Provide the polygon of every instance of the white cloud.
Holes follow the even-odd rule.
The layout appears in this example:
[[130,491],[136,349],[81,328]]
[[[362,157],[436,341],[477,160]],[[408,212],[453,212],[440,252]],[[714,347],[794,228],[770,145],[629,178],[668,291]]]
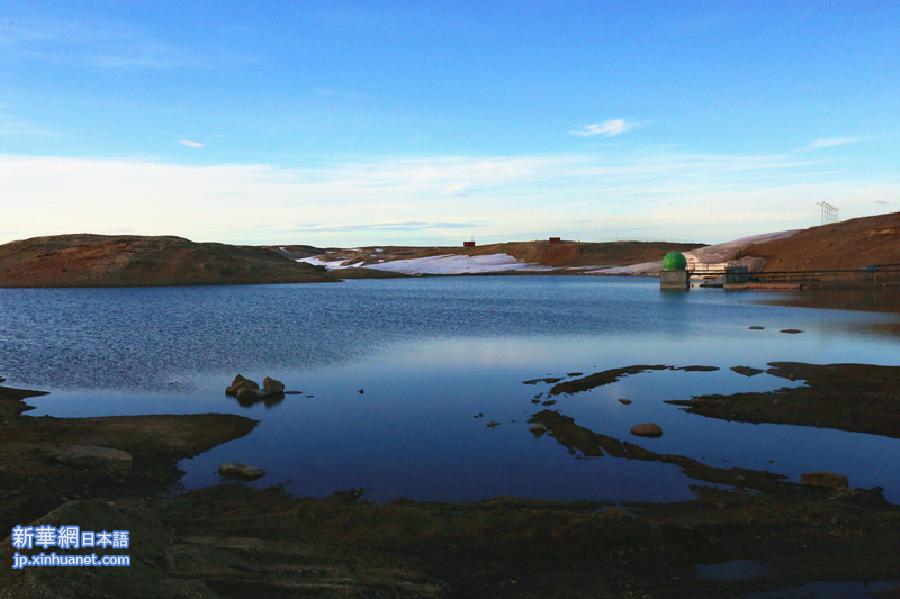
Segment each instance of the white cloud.
[[[847,217],[869,214],[882,206],[873,202],[900,198],[900,179],[846,178],[819,171],[821,163],[791,155],[736,155],[617,151],[559,155],[398,157],[325,164],[306,168],[287,168],[264,164],[179,165],[148,160],[101,159],[0,155],[0,208],[7,222],[21,223],[14,235],[19,237],[72,232],[174,234],[198,240],[240,243],[308,243],[320,245],[421,244],[454,243],[473,234],[479,241],[527,239],[554,234],[580,239],[625,238],[698,239],[702,241],[723,241],[745,235],[812,225],[819,217],[814,203],[822,199],[840,206]],[[0,235],[0,242],[11,240],[11,233]],[[463,197],[455,189],[461,185],[467,190]]]
[[186,147],[194,149],[200,149],[205,147],[205,144],[201,142],[194,140],[186,138],[179,140],[179,144]]
[[813,150],[822,149],[857,143],[864,141],[864,137],[832,137],[828,138],[819,138],[815,139],[801,149],[804,150]]
[[620,135],[638,127],[639,123],[635,121],[629,121],[625,119],[619,118],[585,125],[577,129],[570,131],[570,134],[581,137],[590,137],[600,135],[606,137],[612,137]]

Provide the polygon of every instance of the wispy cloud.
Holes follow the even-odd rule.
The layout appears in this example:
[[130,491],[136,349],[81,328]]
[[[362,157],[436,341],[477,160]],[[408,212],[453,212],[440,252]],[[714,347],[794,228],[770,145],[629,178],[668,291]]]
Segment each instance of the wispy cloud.
[[440,222],[412,221],[403,222],[339,225],[323,225],[319,224],[303,225],[291,229],[297,232],[324,233],[333,233],[363,231],[417,231],[447,229],[465,229],[480,226],[476,223]]
[[183,47],[158,38],[129,23],[117,21],[64,21],[49,19],[5,19],[0,22],[0,46],[7,55],[14,54],[26,60],[37,60],[64,64],[105,68],[138,68],[163,69],[207,66],[207,61]]
[[41,136],[43,137],[59,135],[59,133],[49,128],[5,111],[3,105],[0,105],[0,136]]
[[[843,214],[858,216],[885,210],[875,202],[900,198],[900,177],[862,178],[822,169],[825,163],[795,154],[696,154],[673,151],[635,149],[627,151],[539,155],[394,157],[320,164],[300,169],[261,164],[180,165],[147,160],[97,159],[0,155],[0,190],[17,200],[4,208],[8,222],[25,223],[16,234],[29,236],[67,232],[135,229],[140,234],[176,234],[202,241],[246,243],[309,243],[319,245],[423,244],[457,243],[460,237],[477,236],[479,240],[511,240],[553,234],[586,240],[612,237],[683,238],[686,230],[703,241],[721,241],[745,235],[810,225],[819,217],[814,202],[824,200],[841,206]],[[121,210],[121,189],[129,188],[129,210]]]
[[614,137],[625,133],[636,128],[641,125],[636,121],[631,121],[619,118],[585,125],[570,131],[571,135],[582,137],[602,136],[607,137]]
[[801,150],[809,151],[859,143],[866,139],[862,137],[846,136],[844,137],[838,137],[818,138],[813,140],[808,144],[802,147]]
[[205,144],[199,141],[194,140],[185,138],[179,140],[179,144],[185,147],[196,149],[201,149],[205,147]]

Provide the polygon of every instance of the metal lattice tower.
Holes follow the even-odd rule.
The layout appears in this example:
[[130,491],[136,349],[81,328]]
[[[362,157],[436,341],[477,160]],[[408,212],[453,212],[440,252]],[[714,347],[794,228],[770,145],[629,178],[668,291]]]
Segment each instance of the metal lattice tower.
[[823,225],[838,222],[839,220],[839,208],[836,207],[824,201],[816,202],[816,204],[820,209],[821,224]]

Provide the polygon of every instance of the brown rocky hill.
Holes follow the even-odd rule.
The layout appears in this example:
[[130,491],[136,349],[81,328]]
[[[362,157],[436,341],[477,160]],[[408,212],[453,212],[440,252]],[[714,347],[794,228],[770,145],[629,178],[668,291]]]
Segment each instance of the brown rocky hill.
[[171,236],[113,236],[79,234],[32,238],[0,245],[0,287],[88,287],[211,284],[286,283],[336,281],[335,277],[314,266],[296,263],[265,248],[208,243],[195,243],[187,239]]
[[900,211],[888,214],[853,219],[838,223],[813,227],[799,231],[788,237],[754,245],[743,250],[742,255],[763,257],[766,261],[765,271],[798,271],[856,269],[875,264],[900,264]]
[[[629,265],[660,260],[670,251],[686,251],[702,247],[704,244],[685,243],[621,241],[601,243],[581,243],[568,241],[552,244],[545,241],[537,242],[516,242],[487,246],[482,249],[495,248],[498,253],[502,252],[514,256],[520,261],[543,264],[552,266]],[[482,253],[492,253],[490,250]]]

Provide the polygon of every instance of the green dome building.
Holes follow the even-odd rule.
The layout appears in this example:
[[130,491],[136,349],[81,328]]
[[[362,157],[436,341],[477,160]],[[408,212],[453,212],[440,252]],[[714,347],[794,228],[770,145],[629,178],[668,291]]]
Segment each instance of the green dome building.
[[673,251],[666,254],[663,259],[663,271],[659,273],[660,279],[660,289],[664,291],[688,291],[690,288],[690,275],[687,271],[687,261],[685,256],[681,252]]
[[687,261],[684,255],[681,252],[673,251],[666,254],[663,259],[663,269],[666,271],[686,271]]

